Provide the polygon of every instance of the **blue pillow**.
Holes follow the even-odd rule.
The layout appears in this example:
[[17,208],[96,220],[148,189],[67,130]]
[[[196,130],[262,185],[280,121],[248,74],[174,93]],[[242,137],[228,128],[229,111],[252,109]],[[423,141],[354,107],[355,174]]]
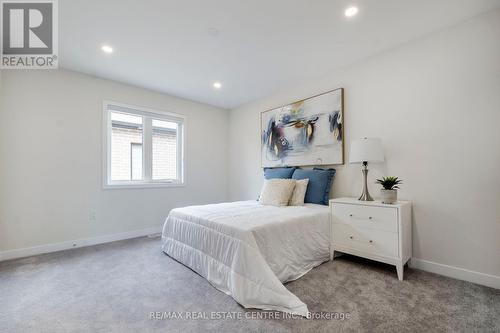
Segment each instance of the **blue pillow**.
[[292,176],[292,179],[309,179],[309,181],[304,201],[306,203],[310,203],[328,205],[329,203],[329,194],[331,187],[332,182],[336,171],[335,169],[325,169],[315,168],[311,170],[299,169],[295,170]]
[[296,168],[294,167],[281,167],[277,168],[264,168],[264,175],[265,179],[274,179],[278,178],[285,179],[290,179]]

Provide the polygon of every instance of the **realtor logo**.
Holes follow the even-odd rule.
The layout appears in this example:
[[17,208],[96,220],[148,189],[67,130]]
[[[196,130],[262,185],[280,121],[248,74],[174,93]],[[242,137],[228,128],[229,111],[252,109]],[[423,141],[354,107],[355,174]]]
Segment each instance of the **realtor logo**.
[[58,49],[57,28],[57,0],[35,0],[27,1],[5,0],[0,0],[2,21],[1,26],[1,63],[0,68],[5,69],[27,69],[31,68],[42,69],[53,69],[58,67],[58,58],[57,53]]

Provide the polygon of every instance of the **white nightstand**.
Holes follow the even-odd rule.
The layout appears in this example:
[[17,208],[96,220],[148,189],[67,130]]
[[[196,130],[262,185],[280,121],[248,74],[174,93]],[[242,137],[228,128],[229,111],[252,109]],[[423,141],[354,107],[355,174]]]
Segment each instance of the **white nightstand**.
[[335,251],[346,253],[390,264],[396,266],[399,280],[403,280],[403,267],[412,255],[411,202],[399,201],[395,204],[383,204],[379,201],[359,201],[354,198],[340,198],[330,200],[331,222],[331,259],[333,259]]

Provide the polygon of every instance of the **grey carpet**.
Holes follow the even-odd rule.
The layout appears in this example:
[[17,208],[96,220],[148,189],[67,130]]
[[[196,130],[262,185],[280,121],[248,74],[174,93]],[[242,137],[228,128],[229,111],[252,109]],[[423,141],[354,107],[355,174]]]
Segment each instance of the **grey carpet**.
[[[230,297],[215,289],[203,278],[161,252],[159,239],[140,238],[50,254],[0,263],[0,332],[211,332],[331,332],[335,331],[370,332],[500,332],[500,291],[420,271],[406,268],[404,282],[397,281],[395,268],[350,256],[344,256],[319,266],[297,281],[289,283],[287,287],[309,306],[310,311],[349,313],[350,317],[344,320],[307,319],[252,319],[244,316],[249,310],[253,316],[262,312],[243,309]],[[209,316],[213,312],[236,312],[243,316],[241,320],[189,319],[149,319],[151,312],[175,312],[202,312]]]

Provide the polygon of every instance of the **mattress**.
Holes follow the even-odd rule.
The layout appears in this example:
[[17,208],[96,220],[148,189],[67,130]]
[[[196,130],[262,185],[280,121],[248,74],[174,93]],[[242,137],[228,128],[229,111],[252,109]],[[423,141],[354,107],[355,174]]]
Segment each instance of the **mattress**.
[[276,310],[304,316],[308,314],[307,305],[285,287],[283,283],[297,279],[319,264],[329,260],[330,246],[330,226],[328,206],[309,204],[302,206],[275,207],[262,205],[255,201],[240,201],[236,202],[176,208],[171,211],[164,225],[162,235],[162,248],[165,253],[205,277],[213,286],[231,296],[244,307],[268,310]]

